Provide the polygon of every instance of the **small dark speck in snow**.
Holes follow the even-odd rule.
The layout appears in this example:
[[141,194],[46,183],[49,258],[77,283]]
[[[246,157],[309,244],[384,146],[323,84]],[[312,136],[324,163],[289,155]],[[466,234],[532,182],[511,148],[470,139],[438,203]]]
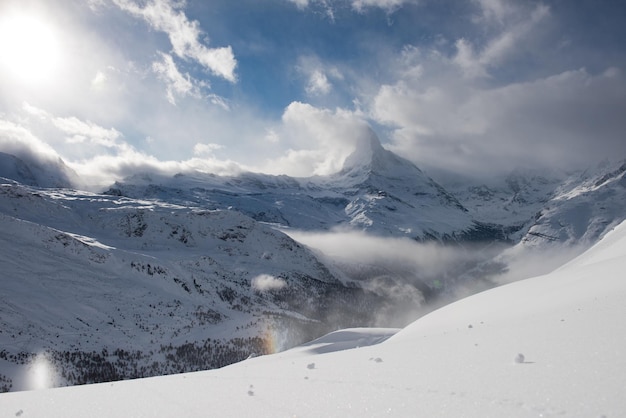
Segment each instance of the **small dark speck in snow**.
[[307,366],[307,368],[313,370],[311,369],[315,369],[315,363],[309,363]]
[[21,409],[15,413],[15,416],[19,417],[23,414],[23,410]]

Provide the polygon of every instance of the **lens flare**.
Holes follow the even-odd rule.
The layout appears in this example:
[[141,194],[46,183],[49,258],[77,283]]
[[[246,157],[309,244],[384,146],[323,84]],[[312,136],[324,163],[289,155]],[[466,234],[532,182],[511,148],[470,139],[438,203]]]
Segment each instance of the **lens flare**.
[[285,332],[278,330],[273,325],[268,326],[263,334],[263,348],[264,354],[272,354],[277,353],[284,350],[286,346],[286,337]]
[[30,367],[30,388],[36,390],[49,388],[53,386],[55,376],[54,369],[47,357],[43,353],[37,355]]

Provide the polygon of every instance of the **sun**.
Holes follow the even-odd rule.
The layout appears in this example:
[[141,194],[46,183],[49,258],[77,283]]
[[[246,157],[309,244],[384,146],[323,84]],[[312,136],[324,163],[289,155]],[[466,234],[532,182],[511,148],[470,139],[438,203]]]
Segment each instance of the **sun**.
[[15,14],[7,16],[0,17],[0,65],[6,73],[18,81],[35,84],[52,80],[61,62],[61,51],[58,34],[55,28],[39,17],[26,14]]

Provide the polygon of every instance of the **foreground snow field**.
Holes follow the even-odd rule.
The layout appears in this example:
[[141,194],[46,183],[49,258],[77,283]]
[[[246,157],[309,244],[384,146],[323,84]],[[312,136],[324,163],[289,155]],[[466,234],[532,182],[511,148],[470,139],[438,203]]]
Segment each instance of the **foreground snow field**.
[[0,416],[12,417],[220,416],[313,417],[321,416],[526,417],[618,417],[626,415],[626,278],[626,226],[625,222],[584,254],[551,274],[518,282],[481,293],[444,307],[416,321],[401,331],[381,329],[355,329],[336,332],[306,345],[278,354],[251,359],[218,370],[121,382],[4,394],[0,395]]

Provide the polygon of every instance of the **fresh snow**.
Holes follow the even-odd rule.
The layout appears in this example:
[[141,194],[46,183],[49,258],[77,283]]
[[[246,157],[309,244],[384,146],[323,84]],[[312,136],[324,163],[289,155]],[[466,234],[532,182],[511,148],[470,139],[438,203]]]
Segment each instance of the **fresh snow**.
[[218,370],[103,384],[1,394],[0,410],[4,416],[36,417],[201,416],[308,417],[329,416],[514,417],[620,417],[626,412],[626,357],[624,351],[626,344],[626,282],[622,273],[626,267],[626,223],[622,223],[590,250],[553,273],[521,281],[480,293],[446,306],[423,317],[400,331],[379,329],[356,329],[340,331],[286,352],[247,360]]

